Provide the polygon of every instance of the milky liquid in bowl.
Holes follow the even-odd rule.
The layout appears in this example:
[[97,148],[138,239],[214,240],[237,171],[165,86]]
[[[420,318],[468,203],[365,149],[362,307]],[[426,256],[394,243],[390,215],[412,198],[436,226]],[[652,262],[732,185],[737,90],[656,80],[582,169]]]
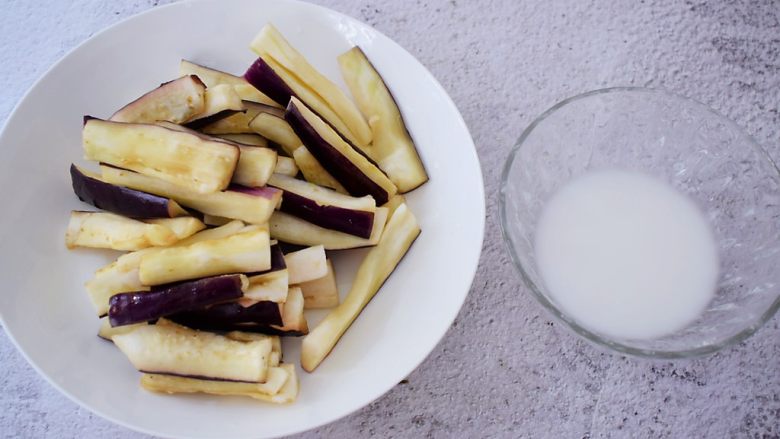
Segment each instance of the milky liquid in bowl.
[[695,203],[663,181],[638,173],[616,170],[591,171],[565,184],[547,203],[540,216],[535,237],[535,250],[539,269],[550,297],[565,313],[589,330],[617,339],[652,339],[671,334],[686,327],[701,315],[714,296],[718,280],[719,264],[717,246],[709,223]]

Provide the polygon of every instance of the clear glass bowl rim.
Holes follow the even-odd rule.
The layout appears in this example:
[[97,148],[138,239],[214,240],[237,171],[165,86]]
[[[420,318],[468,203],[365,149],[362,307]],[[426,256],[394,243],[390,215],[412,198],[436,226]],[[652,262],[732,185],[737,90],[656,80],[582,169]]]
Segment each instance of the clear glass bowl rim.
[[524,130],[510,152],[505,162],[501,176],[499,199],[500,226],[503,240],[510,254],[513,263],[524,282],[538,302],[551,313],[559,321],[584,338],[596,344],[621,353],[644,358],[661,359],[689,358],[713,353],[725,347],[739,343],[752,335],[774,316],[780,307],[780,294],[762,315],[751,325],[722,341],[686,350],[648,350],[627,345],[596,334],[567,318],[565,313],[549,301],[527,274],[520,261],[509,235],[506,211],[506,190],[508,177],[517,154],[528,137],[536,127],[559,109],[574,102],[594,96],[615,93],[651,93],[699,107],[721,119],[734,130],[743,134],[750,144],[775,170],[775,178],[780,180],[780,169],[767,152],[744,130],[730,119],[701,102],[665,90],[641,87],[610,87],[586,92],[567,98],[557,103],[533,120]]

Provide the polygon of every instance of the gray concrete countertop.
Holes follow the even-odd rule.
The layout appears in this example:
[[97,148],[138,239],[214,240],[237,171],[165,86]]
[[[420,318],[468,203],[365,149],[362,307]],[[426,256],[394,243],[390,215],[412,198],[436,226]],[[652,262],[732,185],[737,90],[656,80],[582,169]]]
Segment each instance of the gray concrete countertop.
[[[485,178],[488,218],[481,264],[466,304],[442,343],[415,372],[381,399],[352,415],[300,437],[775,437],[780,437],[780,341],[777,316],[749,340],[710,357],[691,361],[649,362],[606,353],[582,341],[553,320],[524,289],[509,260],[499,232],[496,197],[502,162],[520,133],[533,118],[564,97],[597,88],[621,85],[659,87],[702,101],[740,123],[776,160],[780,158],[780,4],[776,1],[671,1],[417,0],[317,0],[323,4],[371,24],[400,43],[428,67],[450,93],[468,123],[478,149]],[[0,121],[5,121],[16,102],[38,77],[64,53],[104,27],[165,1],[148,0],[114,1],[93,0],[28,2],[21,0],[2,0],[0,10]],[[88,437],[137,438],[143,436],[108,422],[73,404],[36,374],[0,330],[0,437]]]

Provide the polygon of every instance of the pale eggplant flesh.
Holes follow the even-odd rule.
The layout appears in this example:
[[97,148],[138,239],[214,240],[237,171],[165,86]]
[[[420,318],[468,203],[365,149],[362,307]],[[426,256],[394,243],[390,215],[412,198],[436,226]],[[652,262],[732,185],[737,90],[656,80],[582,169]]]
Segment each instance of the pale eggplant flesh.
[[203,112],[190,120],[186,124],[187,128],[197,129],[219,120],[223,119],[237,112],[245,111],[245,108],[240,97],[231,85],[225,84],[218,84],[207,88],[204,96],[205,102]]
[[155,224],[163,226],[171,230],[177,238],[177,244],[182,240],[190,237],[206,228],[206,226],[200,219],[190,216],[182,216],[184,217],[168,218],[162,218],[148,219],[142,220],[148,224]]
[[299,283],[298,286],[302,291],[304,299],[304,309],[312,309],[331,308],[339,305],[339,293],[335,276],[335,272],[331,261],[327,259],[327,265],[328,271],[326,275],[317,279],[312,280],[305,282]]
[[282,308],[282,325],[275,325],[270,328],[275,331],[274,333],[281,335],[283,334],[290,335],[304,335],[308,333],[308,324],[304,312],[304,298],[300,288],[293,286],[289,288],[287,297]]
[[118,122],[143,123],[151,123],[159,121],[166,121],[179,124],[196,117],[204,111],[205,105],[206,86],[197,75],[186,75],[175,80],[164,83],[125,106],[112,115],[110,120]]
[[340,193],[346,194],[347,192],[345,188],[329,173],[325,169],[309,151],[305,146],[301,145],[293,151],[292,156],[296,164],[305,180],[316,185],[332,189]]
[[297,176],[299,172],[299,169],[294,159],[287,157],[282,156],[278,156],[276,165],[274,169],[273,168],[273,173],[286,176],[293,177]]
[[251,272],[266,270],[271,267],[269,234],[267,230],[258,226],[258,230],[245,231],[222,239],[197,242],[187,246],[180,246],[162,249],[142,256],[139,267],[139,278],[144,285],[159,285],[210,276],[225,274]]
[[270,246],[270,268],[266,270],[255,272],[245,273],[251,277],[269,273],[286,269],[285,257],[280,245],[277,243]]
[[188,214],[180,205],[171,199],[124,187],[104,182],[96,176],[89,175],[72,163],[70,170],[73,190],[80,200],[93,205],[101,209],[121,215],[137,219],[176,217]]
[[141,380],[141,386],[150,391],[169,394],[188,393],[203,393],[216,395],[245,396],[266,402],[278,404],[292,403],[296,400],[299,390],[299,384],[294,364],[283,364],[277,367],[269,368],[267,381],[261,384],[233,382],[172,376],[159,374],[143,374]]
[[188,132],[174,130],[158,125],[111,122],[92,118],[86,120],[82,133],[83,147],[86,159],[100,162],[141,173],[186,188],[198,194],[209,194],[223,190],[228,186],[237,164],[240,153],[239,148],[231,144]]
[[288,280],[290,284],[297,284],[321,278],[327,275],[327,260],[325,251],[323,245],[316,245],[296,251],[288,253],[284,255],[285,262],[289,275]]
[[127,333],[113,335],[114,344],[125,354],[133,365],[141,372],[232,381],[260,383],[266,381],[272,345],[270,339],[246,342],[234,340],[214,333],[193,330],[175,325],[141,325],[136,329]]
[[253,131],[279,146],[280,152],[288,156],[292,156],[293,152],[303,144],[302,141],[296,134],[284,117],[284,111],[281,111],[281,115],[268,112],[260,112],[255,118],[250,121],[249,126]]
[[166,246],[175,243],[178,239],[173,231],[164,226],[146,223],[109,212],[94,212],[72,211],[66,232],[65,240],[66,246],[70,249],[77,247],[102,248],[127,251],[134,251],[156,246]]
[[251,134],[255,131],[250,127],[250,123],[256,116],[262,112],[267,112],[272,110],[281,111],[277,108],[263,104],[247,101],[241,101],[243,107],[243,111],[239,111],[216,120],[208,124],[200,126],[198,129],[204,133],[210,135],[243,134]]
[[109,311],[108,315],[111,326],[120,326],[149,321],[172,314],[192,310],[219,303],[241,298],[248,284],[247,276],[239,275],[223,275],[152,288],[152,291],[131,292],[116,294],[109,299]]

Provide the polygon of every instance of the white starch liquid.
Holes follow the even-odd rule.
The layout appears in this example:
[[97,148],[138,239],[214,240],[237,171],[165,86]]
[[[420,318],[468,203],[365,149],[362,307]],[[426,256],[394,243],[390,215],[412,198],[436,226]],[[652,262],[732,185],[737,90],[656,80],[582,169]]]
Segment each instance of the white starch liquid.
[[718,278],[719,261],[716,246],[711,229],[703,214],[692,201],[662,181],[640,174],[616,170],[589,173],[570,182],[551,198],[540,217],[535,238],[536,258],[540,273],[554,302],[567,314],[587,329],[616,338],[649,339],[664,336],[683,328],[695,320],[704,310],[714,295]]

